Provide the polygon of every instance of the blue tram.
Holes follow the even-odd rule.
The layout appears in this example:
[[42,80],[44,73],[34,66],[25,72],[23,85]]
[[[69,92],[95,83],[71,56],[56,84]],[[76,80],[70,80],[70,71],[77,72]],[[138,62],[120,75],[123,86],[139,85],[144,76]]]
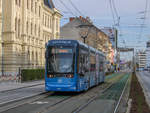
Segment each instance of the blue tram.
[[46,91],[69,91],[78,92],[86,90],[91,87],[100,84],[98,83],[104,82],[105,76],[104,68],[105,60],[105,55],[101,52],[91,47],[87,46],[87,45],[76,40],[51,40],[47,43],[46,48],[46,52],[45,56],[46,60],[45,71],[45,87]]

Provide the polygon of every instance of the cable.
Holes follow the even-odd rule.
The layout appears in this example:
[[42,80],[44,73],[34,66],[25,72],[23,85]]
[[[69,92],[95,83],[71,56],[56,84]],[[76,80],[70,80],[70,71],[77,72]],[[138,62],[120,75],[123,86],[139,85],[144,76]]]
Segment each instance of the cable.
[[[118,26],[118,28],[120,32],[120,36],[122,36],[122,30],[120,24],[120,17],[117,11],[114,0],[110,0],[110,3],[112,12],[115,13],[117,20],[117,24],[115,23],[116,26]],[[126,43],[124,39],[123,40],[125,46],[126,48]],[[114,12],[113,11],[114,9]],[[114,15],[115,14],[113,14],[113,15]]]
[[143,26],[145,23],[146,18],[147,14],[148,2],[148,0],[146,0],[144,13],[143,22],[141,25],[140,34],[139,35],[139,39],[141,39],[143,33],[143,29],[144,27]]
[[114,9],[115,14],[117,18],[118,23],[117,24],[119,27],[120,16],[119,18],[118,13],[115,5],[114,0],[112,0],[112,6]]
[[83,16],[84,18],[84,16],[81,12],[75,5],[71,0],[68,0],[73,7],[80,15],[81,16]]
[[68,11],[69,12],[74,16],[77,17],[71,10],[70,8],[66,6],[64,2],[61,0],[59,0],[60,2]]
[[113,22],[115,26],[115,18],[112,5],[112,1],[110,0],[109,1],[110,9],[112,14]]

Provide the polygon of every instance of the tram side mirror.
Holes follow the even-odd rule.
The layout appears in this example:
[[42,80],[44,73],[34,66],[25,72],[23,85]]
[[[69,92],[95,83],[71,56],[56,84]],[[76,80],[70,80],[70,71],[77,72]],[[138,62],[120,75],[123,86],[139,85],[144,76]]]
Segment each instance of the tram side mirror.
[[79,75],[83,77],[85,75],[83,73],[79,73],[81,74]]

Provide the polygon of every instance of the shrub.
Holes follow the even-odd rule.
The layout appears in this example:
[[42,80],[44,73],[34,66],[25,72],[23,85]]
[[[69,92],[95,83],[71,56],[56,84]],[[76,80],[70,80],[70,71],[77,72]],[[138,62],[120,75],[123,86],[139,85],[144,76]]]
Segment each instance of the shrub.
[[24,69],[22,70],[21,71],[21,81],[25,82],[24,81],[38,80],[44,79],[45,69]]

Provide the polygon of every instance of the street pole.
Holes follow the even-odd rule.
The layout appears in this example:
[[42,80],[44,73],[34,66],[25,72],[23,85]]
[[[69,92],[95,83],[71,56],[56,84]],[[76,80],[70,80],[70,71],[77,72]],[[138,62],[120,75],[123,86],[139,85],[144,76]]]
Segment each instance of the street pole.
[[82,39],[83,37],[83,41],[85,44],[85,38],[86,40],[87,36],[81,36]]
[[134,69],[136,69],[135,64],[134,52],[134,48],[133,51],[133,72],[137,71]]

